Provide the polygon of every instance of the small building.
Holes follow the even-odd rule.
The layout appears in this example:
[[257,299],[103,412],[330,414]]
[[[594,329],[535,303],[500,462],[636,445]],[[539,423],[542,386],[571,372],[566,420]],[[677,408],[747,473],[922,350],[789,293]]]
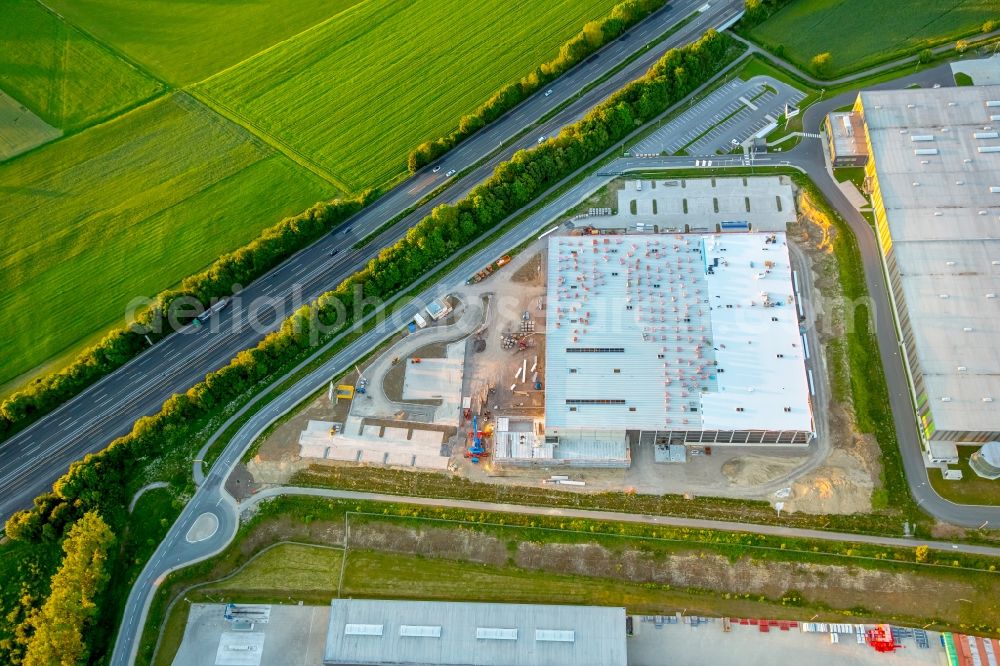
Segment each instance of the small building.
[[429,316],[435,321],[437,321],[443,318],[452,312],[453,308],[445,297],[441,297],[428,304],[425,309]]
[[827,115],[824,122],[831,162],[834,167],[849,166],[862,166],[866,164],[868,159],[868,152],[862,116],[855,112],[834,112]]
[[1000,441],[991,441],[984,445],[970,456],[970,467],[979,476],[990,480],[1000,479]]
[[627,662],[625,609],[612,607],[383,600],[333,599],[331,607],[324,661],[327,666],[339,665],[366,666],[383,665],[496,666],[540,664],[547,666],[624,666]]

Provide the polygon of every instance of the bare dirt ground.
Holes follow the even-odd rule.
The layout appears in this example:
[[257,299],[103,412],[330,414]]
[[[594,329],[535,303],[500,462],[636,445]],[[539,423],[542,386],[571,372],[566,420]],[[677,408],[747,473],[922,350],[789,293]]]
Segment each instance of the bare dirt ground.
[[917,572],[883,570],[813,562],[794,562],[744,557],[735,560],[694,546],[656,550],[636,549],[623,541],[620,549],[596,543],[564,543],[502,539],[495,535],[465,528],[416,527],[378,520],[351,525],[350,547],[471,561],[496,566],[508,564],[522,568],[643,583],[666,584],[680,588],[710,590],[718,593],[779,598],[793,590],[807,600],[822,603],[834,609],[848,609],[860,606],[882,616],[961,618],[969,614],[968,602],[993,593],[961,580],[932,579]]
[[[783,510],[813,513],[848,513],[869,511],[879,472],[877,444],[870,438],[856,433],[849,395],[833,386],[824,391],[829,402],[813,407],[826,440],[820,449],[765,449],[753,452],[716,446],[712,456],[690,457],[685,465],[654,464],[651,452],[632,446],[633,466],[628,470],[592,470],[556,468],[494,468],[488,458],[475,466],[462,457],[471,424],[463,423],[448,433],[453,471],[476,481],[536,485],[555,472],[586,482],[586,488],[565,488],[582,492],[621,490],[657,494],[668,492],[702,496],[726,496],[783,501]],[[467,338],[462,395],[472,397],[474,412],[542,418],[545,395],[513,377],[526,359],[529,370],[537,361],[539,378],[544,384],[545,258],[546,239],[525,247],[509,264],[482,281],[459,288],[454,296],[466,303],[487,303],[482,329]],[[845,310],[829,236],[834,231],[800,215],[800,223],[789,227],[789,240],[807,265],[811,290],[807,297],[815,319],[815,328],[829,374],[847,376],[847,367],[830,367],[846,361],[846,354],[830,354],[830,346],[843,338]],[[331,406],[323,395],[274,431],[248,468],[258,482],[281,483],[305,465],[298,457],[298,435],[309,419],[343,421],[347,407]],[[534,323],[536,333],[528,338],[529,348],[521,352],[502,348],[503,335],[520,329],[525,311]],[[391,367],[384,375],[384,388],[387,398],[401,402],[405,362]],[[584,212],[590,207],[603,206],[614,198],[621,184],[611,183],[568,214]],[[438,359],[446,356],[446,342],[437,342],[420,349],[412,355]]]

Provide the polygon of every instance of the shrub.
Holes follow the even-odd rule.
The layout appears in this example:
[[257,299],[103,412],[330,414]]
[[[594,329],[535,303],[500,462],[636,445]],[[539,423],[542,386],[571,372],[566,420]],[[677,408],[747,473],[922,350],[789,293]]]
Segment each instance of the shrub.
[[504,86],[473,112],[462,117],[458,128],[446,136],[422,143],[408,155],[408,168],[412,173],[429,164],[483,127],[492,122],[609,42],[615,39],[632,26],[666,4],[666,0],[625,0],[614,7],[604,19],[587,23],[578,35],[563,44],[556,58],[541,65],[528,75],[516,82]]

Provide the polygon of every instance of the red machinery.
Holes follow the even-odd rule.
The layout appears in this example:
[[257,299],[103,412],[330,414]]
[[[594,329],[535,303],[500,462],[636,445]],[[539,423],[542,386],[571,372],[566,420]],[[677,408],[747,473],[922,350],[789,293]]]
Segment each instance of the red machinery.
[[890,626],[885,624],[880,624],[867,631],[865,635],[867,644],[871,646],[876,652],[883,653],[890,653],[903,646],[895,643]]

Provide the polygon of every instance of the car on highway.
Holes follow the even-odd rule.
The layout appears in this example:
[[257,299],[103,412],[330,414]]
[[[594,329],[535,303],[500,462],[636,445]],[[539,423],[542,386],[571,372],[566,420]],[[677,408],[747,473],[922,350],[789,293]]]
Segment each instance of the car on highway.
[[439,172],[441,168],[441,165],[436,165],[432,168],[432,172],[435,173]]
[[453,169],[450,170],[445,173],[446,177],[450,177],[454,175],[457,172]]
[[347,235],[348,234],[352,231],[352,227],[349,226],[343,230],[343,235]]
[[547,138],[547,137],[543,135],[544,136],[539,137],[537,141],[537,144],[541,144],[545,142]]
[[329,255],[331,257],[336,256],[340,251],[339,249],[335,249],[331,251],[330,250]]
[[548,97],[549,96],[553,93],[553,91],[552,89],[548,89],[544,94],[544,96]]

